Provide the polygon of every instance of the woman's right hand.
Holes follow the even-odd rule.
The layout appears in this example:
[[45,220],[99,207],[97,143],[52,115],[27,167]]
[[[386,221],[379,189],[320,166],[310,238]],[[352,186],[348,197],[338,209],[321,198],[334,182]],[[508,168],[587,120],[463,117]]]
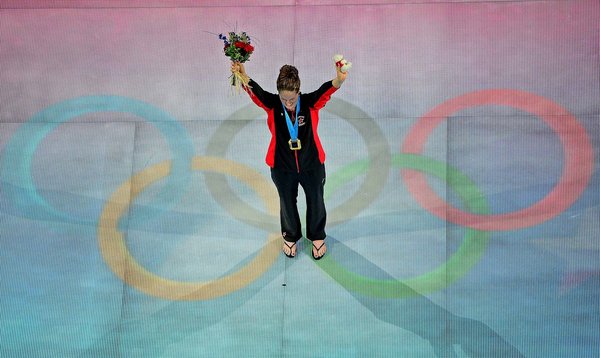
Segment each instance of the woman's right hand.
[[232,62],[231,67],[231,72],[233,73],[237,72],[244,76],[247,76],[245,69],[243,64],[239,62]]

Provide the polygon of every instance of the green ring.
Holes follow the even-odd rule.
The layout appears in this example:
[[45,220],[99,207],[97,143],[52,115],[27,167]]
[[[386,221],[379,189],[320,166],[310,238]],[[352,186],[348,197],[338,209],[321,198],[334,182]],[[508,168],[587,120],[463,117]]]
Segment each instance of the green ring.
[[[462,243],[455,253],[443,264],[429,272],[412,278],[400,280],[393,279],[383,280],[375,279],[351,272],[334,260],[333,255],[326,255],[322,260],[316,261],[317,265],[346,289],[365,295],[383,298],[404,298],[432,292],[443,289],[463,276],[479,261],[487,246],[489,236],[489,232],[467,228]],[[417,170],[430,174],[445,181],[459,196],[463,200],[466,207],[474,213],[485,214],[489,212],[487,202],[482,194],[468,177],[457,170],[433,159],[413,154],[399,153],[392,156],[392,166],[399,168],[405,168]],[[365,159],[347,165],[328,178],[325,190],[325,197],[358,175],[365,172],[369,166],[369,160]]]

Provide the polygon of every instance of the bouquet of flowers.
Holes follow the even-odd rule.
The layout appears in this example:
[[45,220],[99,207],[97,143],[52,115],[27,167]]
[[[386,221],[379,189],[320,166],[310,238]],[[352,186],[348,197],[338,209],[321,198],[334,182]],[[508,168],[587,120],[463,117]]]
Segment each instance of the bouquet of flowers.
[[[220,40],[224,41],[224,46],[223,50],[226,56],[230,58],[232,62],[236,62],[243,63],[249,60],[250,55],[254,52],[254,47],[252,46],[250,37],[244,32],[239,33],[229,32],[226,36],[222,34],[218,35]],[[230,77],[230,82],[236,89],[239,92],[242,86],[248,86],[248,79],[246,76],[242,76],[240,72],[234,72]]]

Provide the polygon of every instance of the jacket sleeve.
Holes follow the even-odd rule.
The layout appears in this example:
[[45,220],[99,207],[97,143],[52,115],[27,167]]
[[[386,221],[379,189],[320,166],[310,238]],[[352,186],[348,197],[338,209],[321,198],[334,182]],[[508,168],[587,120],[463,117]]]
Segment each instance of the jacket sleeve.
[[244,89],[248,94],[254,103],[265,110],[265,111],[269,111],[273,107],[272,102],[272,98],[274,95],[270,93],[263,90],[254,80],[250,79],[248,87],[244,87]]
[[312,92],[305,95],[307,101],[307,105],[311,108],[318,110],[324,107],[326,103],[330,100],[332,94],[338,90],[334,87],[332,81],[328,81],[323,84],[317,90]]

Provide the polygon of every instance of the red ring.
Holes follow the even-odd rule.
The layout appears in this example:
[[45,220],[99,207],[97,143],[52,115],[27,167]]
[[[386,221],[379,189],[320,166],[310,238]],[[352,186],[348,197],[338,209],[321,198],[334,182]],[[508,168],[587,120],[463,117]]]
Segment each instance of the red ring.
[[400,171],[409,191],[422,207],[438,217],[453,223],[479,230],[510,230],[533,226],[556,216],[574,203],[588,185],[593,171],[594,155],[591,143],[585,129],[570,112],[557,104],[543,97],[523,91],[507,89],[494,89],[471,92],[444,102],[420,118],[408,133],[401,149],[404,153],[421,154],[427,138],[436,126],[453,113],[475,106],[486,105],[503,105],[517,108],[538,116],[546,122],[558,136],[563,146],[565,157],[565,162],[559,182],[543,199],[524,209],[503,214],[477,215],[457,209],[438,196],[429,186],[423,173],[406,169]]

